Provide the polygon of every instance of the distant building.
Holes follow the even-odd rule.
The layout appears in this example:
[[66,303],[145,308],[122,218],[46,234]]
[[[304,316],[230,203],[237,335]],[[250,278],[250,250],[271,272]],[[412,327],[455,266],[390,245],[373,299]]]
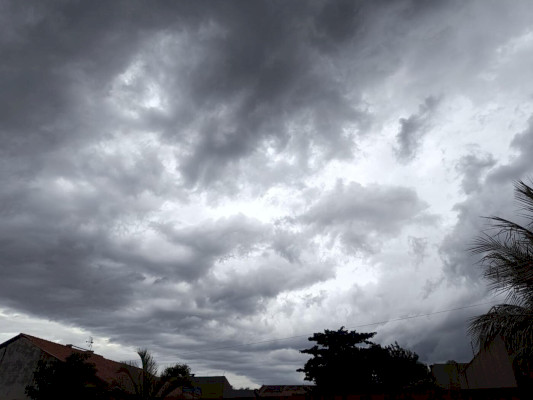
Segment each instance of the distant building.
[[33,383],[33,374],[37,367],[39,360],[54,360],[65,361],[68,356],[74,353],[82,353],[89,354],[88,362],[95,364],[98,377],[113,387],[119,387],[131,392],[131,383],[124,374],[118,371],[124,368],[137,369],[127,365],[107,359],[88,350],[71,345],[63,345],[21,333],[0,345],[0,400],[26,400],[25,387]]

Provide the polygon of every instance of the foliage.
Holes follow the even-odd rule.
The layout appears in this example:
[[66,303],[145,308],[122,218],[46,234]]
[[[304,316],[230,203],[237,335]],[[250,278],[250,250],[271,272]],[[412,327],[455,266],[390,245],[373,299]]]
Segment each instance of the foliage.
[[414,385],[421,381],[427,381],[429,376],[427,367],[419,362],[416,353],[403,349],[396,343],[390,346],[382,347],[370,341],[376,333],[359,333],[355,331],[348,331],[341,327],[338,331],[326,330],[322,333],[316,333],[308,339],[317,343],[314,347],[300,351],[303,353],[312,355],[303,368],[296,371],[305,372],[305,380],[313,381],[321,392],[337,394],[360,393],[374,391],[390,391]]
[[303,368],[296,371],[305,373],[305,380],[312,381],[316,384],[318,388],[340,393],[346,392],[349,386],[355,385],[366,388],[372,383],[373,371],[368,361],[369,350],[365,351],[361,345],[373,345],[369,341],[376,333],[358,333],[354,331],[349,332],[342,327],[338,331],[326,330],[322,333],[315,333],[308,340],[318,343],[309,349],[302,349],[300,353],[312,355]]
[[150,352],[146,349],[138,349],[137,353],[141,361],[141,368],[134,369],[125,367],[119,370],[127,375],[134,388],[136,398],[144,400],[153,399],[162,399],[178,388],[183,387],[190,386],[192,376],[190,367],[185,364],[178,364],[165,368],[160,376],[157,375],[158,371],[157,363]]
[[518,180],[515,184],[515,198],[522,207],[522,215],[526,220],[525,224],[520,224],[498,217],[488,217],[492,230],[492,234],[484,233],[475,240],[471,252],[482,255],[480,262],[483,269],[483,275],[489,282],[489,287],[494,293],[506,293],[506,304],[495,305],[485,314],[471,320],[469,331],[478,345],[489,344],[496,336],[502,336],[507,346],[517,357],[529,359],[533,356],[533,212],[533,188]]
[[89,354],[83,353],[73,353],[63,362],[56,360],[39,360],[37,367],[33,375],[33,384],[26,386],[25,390],[28,397],[34,400],[65,399],[103,399],[107,398],[107,385],[96,376],[96,368],[94,364],[88,362]]
[[173,386],[176,387],[190,386],[192,382],[191,383],[191,378],[193,375],[189,366],[185,364],[177,364],[165,368],[160,377],[160,379]]
[[428,367],[419,361],[419,356],[414,352],[404,349],[396,342],[383,348],[382,357],[378,365],[378,373],[382,378],[382,383],[384,388],[394,390],[403,388],[429,384],[431,379]]

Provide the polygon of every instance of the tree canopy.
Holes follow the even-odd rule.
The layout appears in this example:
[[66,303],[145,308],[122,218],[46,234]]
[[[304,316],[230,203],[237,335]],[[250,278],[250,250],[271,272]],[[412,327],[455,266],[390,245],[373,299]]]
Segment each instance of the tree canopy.
[[429,376],[428,368],[418,361],[416,353],[403,349],[396,343],[387,347],[383,347],[370,341],[376,333],[361,333],[354,331],[348,331],[341,327],[338,331],[326,330],[322,333],[316,333],[308,339],[317,343],[313,347],[300,351],[312,356],[306,363],[304,368],[296,370],[305,373],[305,380],[314,382],[321,392],[337,394],[362,393],[372,391],[391,391],[414,385],[422,381],[427,381]]
[[33,384],[27,386],[25,390],[28,397],[34,400],[44,400],[55,399],[59,400],[74,399],[86,400],[93,399],[107,399],[107,384],[96,376],[96,366],[88,361],[89,355],[84,353],[73,353],[68,356],[64,362],[57,360],[39,360],[37,367],[33,375]]

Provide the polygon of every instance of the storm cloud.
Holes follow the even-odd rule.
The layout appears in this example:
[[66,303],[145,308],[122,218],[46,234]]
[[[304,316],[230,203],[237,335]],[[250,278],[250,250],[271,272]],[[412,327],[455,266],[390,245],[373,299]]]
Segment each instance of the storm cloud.
[[[533,82],[526,79],[533,65],[532,4],[524,0],[509,4],[496,1],[299,1],[218,2],[66,1],[0,2],[0,217],[0,341],[20,332],[82,346],[89,335],[95,338],[95,351],[113,359],[134,359],[136,347],[149,347],[161,363],[188,362],[196,375],[227,375],[234,386],[302,382],[303,349],[311,333],[343,326],[376,332],[381,343],[396,341],[418,352],[425,362],[468,361],[472,355],[466,330],[468,318],[484,311],[492,300],[468,246],[485,226],[483,216],[516,217],[512,181],[533,177]],[[484,303],[477,307],[435,314],[431,313]],[[420,314],[433,314],[423,318],[401,319]]]

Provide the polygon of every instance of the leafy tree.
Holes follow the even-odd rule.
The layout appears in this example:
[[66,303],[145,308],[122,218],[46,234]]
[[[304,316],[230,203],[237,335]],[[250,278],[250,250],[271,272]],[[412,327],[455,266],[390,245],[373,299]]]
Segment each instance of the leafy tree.
[[[134,369],[125,367],[120,370],[128,376],[134,389],[136,397],[143,400],[160,399],[164,398],[179,387],[191,386],[191,378],[195,375],[191,374],[190,367],[185,364],[178,364],[165,368],[159,377],[157,364],[151,353],[146,349],[138,349],[137,353],[141,361],[141,368]],[[135,364],[130,365],[135,367]]]
[[160,390],[162,397],[170,393],[179,387],[188,387],[192,385],[192,378],[194,375],[192,374],[189,366],[185,364],[178,364],[165,368],[160,376],[159,380],[162,384]]
[[33,384],[26,386],[25,391],[27,396],[34,400],[65,399],[107,399],[107,384],[97,377],[95,365],[87,361],[90,354],[82,353],[72,353],[64,362],[57,360],[39,360],[38,365],[33,375]]
[[516,181],[515,186],[515,198],[522,207],[522,216],[527,220],[523,225],[498,217],[488,217],[492,230],[484,233],[476,239],[471,251],[482,256],[480,263],[483,269],[483,275],[489,282],[489,288],[494,292],[507,294],[506,303],[494,306],[485,314],[471,320],[469,331],[478,345],[489,344],[496,336],[501,336],[510,350],[520,359],[530,359],[533,355],[533,202],[533,189],[522,181]]
[[390,391],[413,385],[421,381],[427,381],[429,375],[427,367],[419,362],[416,353],[403,349],[396,343],[390,346],[384,347],[369,341],[377,333],[359,333],[355,331],[347,331],[342,327],[337,331],[326,330],[322,333],[316,333],[308,339],[317,343],[314,347],[300,351],[303,353],[312,355],[303,368],[296,371],[305,372],[305,380],[313,381],[321,392],[342,395],[375,391]]
[[355,331],[348,331],[341,327],[338,331],[326,330],[322,333],[314,333],[308,340],[318,343],[309,349],[300,350],[301,353],[312,355],[303,368],[296,371],[305,373],[305,380],[312,381],[316,384],[318,389],[325,392],[342,393],[348,393],[354,386],[365,390],[372,385],[374,372],[368,360],[369,348],[373,343],[369,341],[376,333],[359,333]]
[[406,388],[414,388],[420,386],[430,385],[432,381],[430,372],[427,366],[419,361],[419,356],[414,352],[404,349],[396,342],[383,348],[384,352],[381,360],[378,364],[378,375],[381,376],[383,388],[387,390],[396,390]]

